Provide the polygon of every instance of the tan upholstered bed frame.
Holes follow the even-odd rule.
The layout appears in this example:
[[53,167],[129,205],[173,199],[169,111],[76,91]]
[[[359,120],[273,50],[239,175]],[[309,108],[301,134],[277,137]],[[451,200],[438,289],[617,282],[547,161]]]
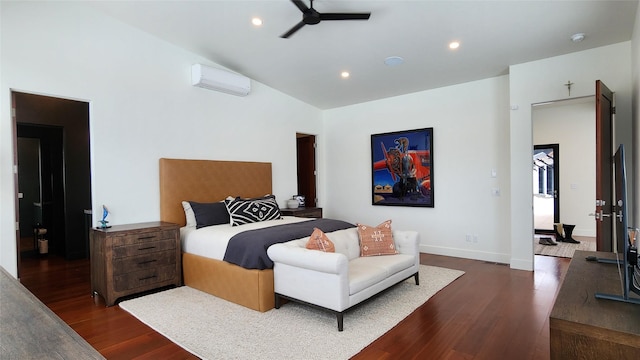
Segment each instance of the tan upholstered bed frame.
[[[272,192],[271,163],[226,161],[168,159],[162,158],[159,163],[160,175],[160,220],[175,223],[183,226],[187,223],[181,201],[213,202],[222,200],[229,196],[259,197]],[[264,312],[274,307],[273,269],[259,270],[246,269],[223,261],[190,254],[183,253],[183,270],[184,284],[216,296],[252,309]]]

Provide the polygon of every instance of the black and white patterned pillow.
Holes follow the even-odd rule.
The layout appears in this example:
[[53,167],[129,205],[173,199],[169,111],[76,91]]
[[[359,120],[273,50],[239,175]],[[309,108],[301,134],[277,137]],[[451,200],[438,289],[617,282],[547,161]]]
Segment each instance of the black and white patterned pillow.
[[232,226],[235,226],[264,221],[271,220],[280,219],[281,215],[280,210],[274,195],[269,195],[264,197],[251,199],[244,199],[238,198],[231,200],[224,200],[231,219]]

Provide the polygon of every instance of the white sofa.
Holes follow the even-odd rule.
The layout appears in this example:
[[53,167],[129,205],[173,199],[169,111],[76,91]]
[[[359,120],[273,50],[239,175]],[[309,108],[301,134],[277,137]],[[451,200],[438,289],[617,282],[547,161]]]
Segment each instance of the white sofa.
[[398,254],[376,256],[360,257],[360,247],[356,227],[326,234],[335,246],[335,253],[328,253],[304,248],[309,238],[300,239],[269,246],[268,253],[274,264],[275,309],[280,307],[282,298],[304,303],[327,309],[335,313],[337,317],[339,331],[343,331],[343,313],[350,308],[390,287],[411,277],[415,277],[415,283],[419,286],[419,240],[418,233],[414,231],[392,231]]

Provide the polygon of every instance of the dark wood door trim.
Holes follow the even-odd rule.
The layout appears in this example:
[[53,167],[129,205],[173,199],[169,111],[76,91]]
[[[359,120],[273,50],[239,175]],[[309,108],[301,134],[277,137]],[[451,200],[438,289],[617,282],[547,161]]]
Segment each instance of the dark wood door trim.
[[[12,90],[11,95],[11,108],[13,151],[13,159],[14,191],[14,207],[16,223],[18,225],[20,220],[19,215],[19,198],[18,175],[17,171],[18,161],[17,132],[16,109],[15,93]],[[21,262],[20,251],[21,253],[20,240],[21,235],[20,233],[19,226],[16,225],[15,233],[16,239],[16,244],[17,264],[16,275],[19,280],[20,276],[20,270]]]
[[596,224],[596,239],[597,251],[611,252],[613,248],[612,240],[613,226],[611,214],[612,214],[613,196],[612,185],[613,168],[612,161],[613,151],[612,140],[613,132],[614,96],[612,91],[604,84],[599,79],[596,82],[596,205],[596,214],[595,218]]
[[305,195],[305,207],[313,207],[317,206],[316,179],[316,162],[315,149],[316,137],[313,135],[301,134],[297,134],[297,169],[298,195]]

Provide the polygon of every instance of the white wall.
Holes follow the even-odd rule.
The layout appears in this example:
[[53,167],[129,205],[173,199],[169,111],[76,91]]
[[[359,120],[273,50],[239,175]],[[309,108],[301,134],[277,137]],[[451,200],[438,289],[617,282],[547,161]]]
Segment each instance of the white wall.
[[[574,83],[571,92],[571,97],[595,95],[595,80],[601,80],[615,92],[617,109],[615,137],[627,147],[631,149],[631,99],[632,95],[631,64],[631,42],[621,43],[543,60],[510,66],[510,101],[513,108],[510,118],[511,190],[511,266],[520,269],[533,269],[533,244],[530,240],[533,233],[532,198],[530,194],[532,183],[529,160],[531,155],[532,143],[532,125],[531,104],[568,98],[565,83],[569,80]],[[628,159],[628,166],[636,160]]]
[[199,57],[96,12],[80,3],[60,3],[0,2],[1,10],[0,153],[0,264],[15,276],[17,270],[16,263],[12,128],[9,108],[11,90],[90,101],[90,112],[92,183],[92,200],[94,213],[101,214],[101,205],[106,204],[112,213],[109,217],[111,224],[159,220],[158,159],[162,157],[262,161],[273,163],[274,193],[284,207],[284,200],[296,192],[295,132],[321,134],[321,111],[254,81],[251,94],[243,98],[190,86],[190,68],[193,63],[210,63]]
[[[533,144],[531,104],[567,98],[566,80],[573,81],[572,97],[594,95],[596,79],[602,80],[615,91],[618,110],[616,136],[630,148],[631,142],[631,82],[630,41],[600,48],[513,66],[510,70],[510,75],[325,111],[325,166],[327,170],[321,179],[329,190],[324,201],[327,216],[374,224],[392,218],[397,227],[417,229],[421,235],[421,251],[432,253],[510,263],[511,268],[533,270],[533,242],[532,185],[530,159]],[[370,134],[413,129],[434,126],[434,175],[435,209],[373,206],[370,199]],[[478,234],[478,244],[466,242],[466,234]],[[494,186],[501,190],[501,197],[491,197],[491,190]],[[497,169],[498,177],[490,178],[491,168]]]
[[[325,137],[325,166],[327,170],[322,179],[328,190],[324,200],[326,216],[341,218],[354,222],[376,225],[387,219],[393,219],[393,228],[418,230],[421,238],[421,251],[430,253],[503,262],[508,262],[510,257],[509,219],[508,76],[494,78],[324,111]],[[414,129],[433,126],[433,172],[434,208],[424,208],[371,205],[371,157],[370,138],[371,134]],[[478,243],[466,242],[466,234],[477,235]],[[503,196],[493,197],[491,188],[499,188]],[[491,178],[491,169],[496,169],[497,177]]]
[[595,97],[590,97],[585,99],[555,102],[551,104],[534,106],[532,110],[533,136],[533,144],[559,144],[559,153],[558,164],[560,171],[560,177],[558,187],[560,202],[560,223],[576,225],[573,234],[579,236],[596,236],[596,228],[594,218],[588,214],[594,212],[596,163],[595,142]]

